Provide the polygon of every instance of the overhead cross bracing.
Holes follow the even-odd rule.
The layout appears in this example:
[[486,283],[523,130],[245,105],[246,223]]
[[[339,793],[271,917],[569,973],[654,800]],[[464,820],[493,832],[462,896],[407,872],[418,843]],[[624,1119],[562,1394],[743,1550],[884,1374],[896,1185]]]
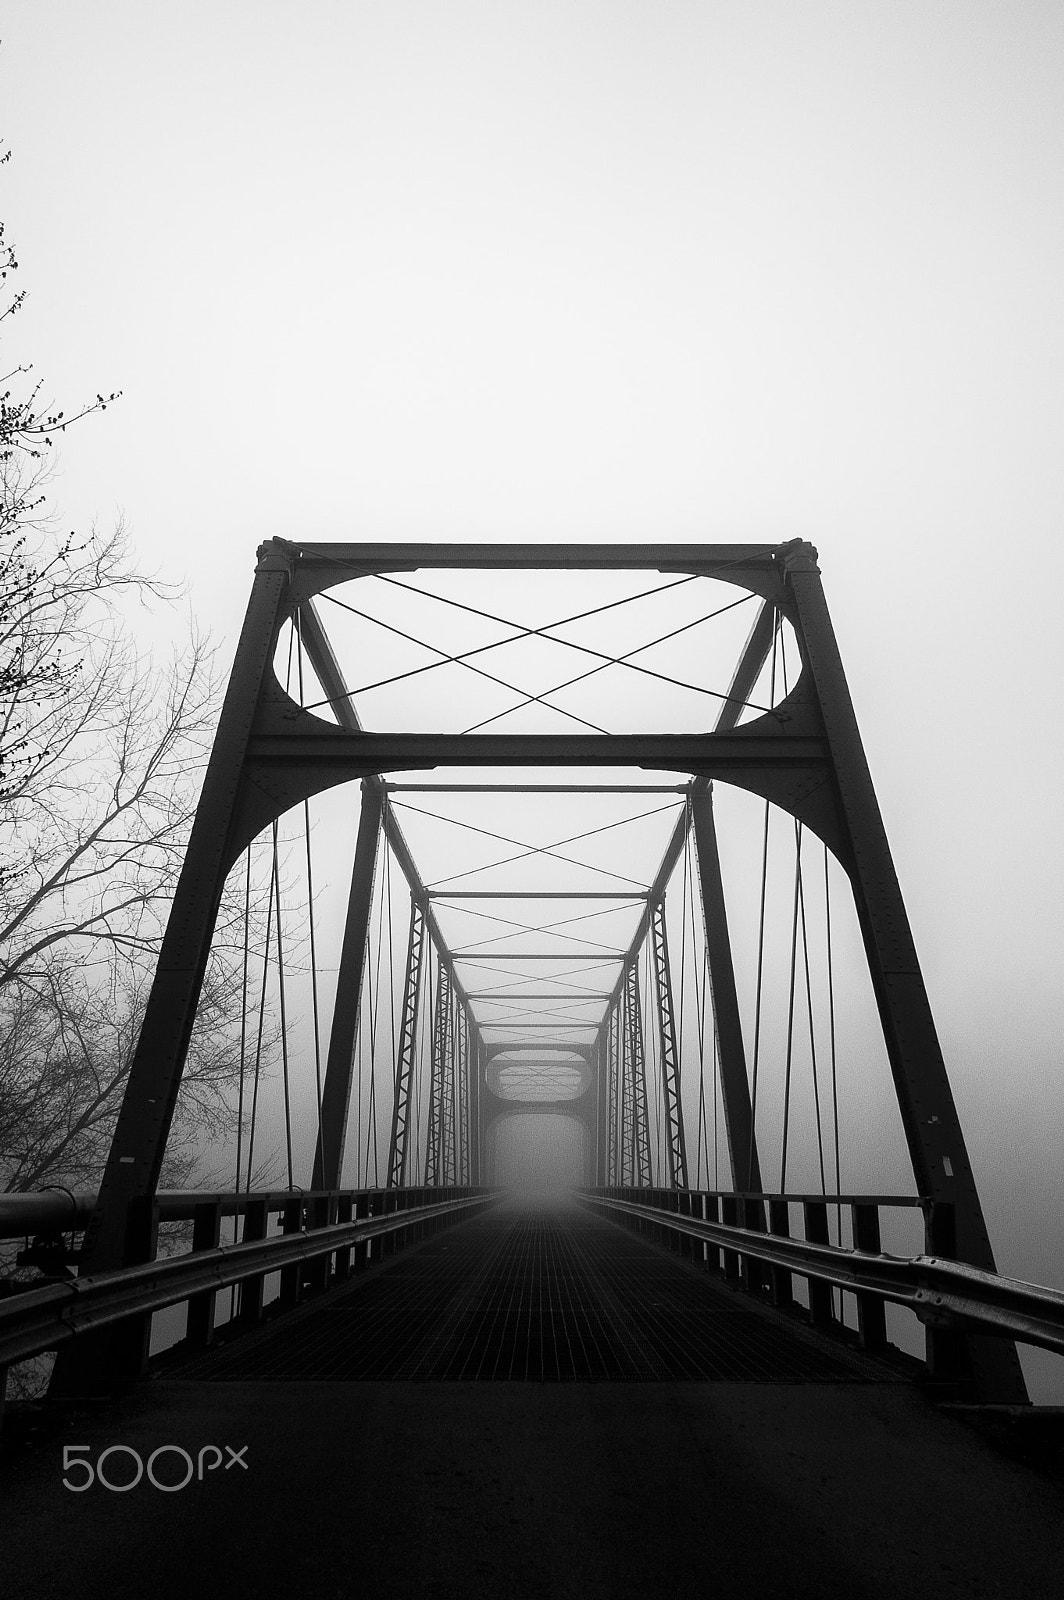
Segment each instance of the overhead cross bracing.
[[[584,580],[585,603],[558,609],[555,575],[523,573],[508,595],[494,574],[483,600],[464,576],[434,572],[410,581],[383,574],[327,591],[313,612],[296,616],[279,640],[274,669],[293,698],[354,731],[382,722],[397,732],[407,719],[469,734],[489,726],[540,733],[575,725],[606,733],[642,718],[642,727],[679,727],[693,715],[730,727],[762,712],[757,682],[733,682],[754,619],[762,618],[758,648],[762,693],[772,692],[761,600],[713,578],[616,573]],[[549,1079],[562,1075],[567,1047],[595,1048],[623,976],[637,972],[649,898],[679,822],[686,828],[689,784],[659,781],[645,771],[608,785],[570,769],[558,783],[539,770],[522,782],[465,782],[439,770],[382,782],[386,839],[401,836],[415,866],[451,981],[485,1049],[513,1045],[520,1059],[498,1079],[502,1099],[550,1100]],[[464,638],[462,651],[441,648],[458,618]],[[409,1078],[398,1075],[393,1105],[404,1105]],[[660,1089],[667,1095],[676,1066],[669,1061]],[[623,652],[612,647],[619,626],[629,635]],[[404,1159],[392,1145],[388,1170],[396,1172]],[[434,689],[449,672],[451,693]],[[709,1164],[702,1138],[698,1166]],[[699,710],[683,710],[684,694]],[[557,1046],[545,1060],[543,1044]]]
[[[994,1261],[810,546],[345,546],[273,541],[263,549],[237,661],[85,1259],[95,1267],[130,1259],[129,1209],[157,1185],[220,896],[242,892],[246,914],[236,1136],[218,1147],[243,1193],[261,1184],[264,1157],[291,1192],[542,1180],[754,1194],[748,1228],[782,1225],[771,1195],[909,1187],[952,1225],[961,1258],[989,1268]],[[827,1212],[828,1242],[844,1245],[842,1204]]]

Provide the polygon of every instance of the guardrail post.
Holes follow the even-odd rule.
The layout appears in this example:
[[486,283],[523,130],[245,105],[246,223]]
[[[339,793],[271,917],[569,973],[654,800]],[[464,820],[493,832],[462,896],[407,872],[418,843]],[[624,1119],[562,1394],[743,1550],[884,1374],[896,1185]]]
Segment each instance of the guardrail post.
[[[728,1283],[740,1284],[740,1268],[739,1257],[735,1250],[724,1248],[722,1252],[724,1278]],[[721,1219],[724,1226],[738,1227],[738,1199],[733,1195],[722,1196],[720,1197]]]
[[[368,1241],[355,1243],[353,1250],[353,1273],[362,1273],[367,1267],[369,1255],[369,1246]],[[355,1196],[354,1207],[355,1221],[368,1218],[370,1214],[370,1198],[368,1192],[364,1191]]]
[[[366,1217],[378,1217],[385,1211],[384,1194],[381,1190],[368,1191]],[[383,1250],[383,1241],[379,1238],[366,1241],[365,1250],[365,1263],[377,1262],[381,1259]]]
[[[258,1275],[245,1280],[239,1285],[238,1315],[242,1322],[256,1322],[262,1320],[263,1310],[264,1275]],[[268,1200],[249,1200],[246,1204],[241,1241],[247,1243],[266,1239],[268,1220]]]
[[[683,1235],[670,1227],[665,1230],[665,1239],[668,1247],[672,1252],[681,1256],[685,1255]],[[667,1192],[665,1204],[668,1211],[674,1215],[682,1214],[683,1204],[683,1196],[680,1191],[673,1189]]]
[[[763,1205],[760,1198],[744,1196],[739,1200],[739,1214],[742,1226],[749,1231],[764,1233],[765,1229]],[[763,1263],[756,1257],[749,1255],[742,1255],[742,1276],[744,1289],[750,1293],[759,1293],[764,1289],[766,1270]]]
[[[375,1252],[379,1252],[381,1258],[387,1258],[395,1254],[398,1247],[398,1239],[396,1233],[391,1232],[384,1235],[375,1244]],[[385,1215],[392,1214],[400,1208],[400,1201],[401,1191],[394,1189],[384,1192],[381,1198],[380,1212]]]
[[[965,1335],[949,1329],[925,1325],[926,1360],[929,1377],[936,1381],[967,1382],[972,1377],[969,1341]],[[956,1260],[956,1227],[954,1206],[947,1202],[933,1201],[926,1204],[924,1211],[925,1231],[925,1252],[929,1255],[951,1260]]]
[[[659,1224],[656,1229],[656,1238],[659,1245],[664,1248],[670,1250],[675,1248],[675,1237],[665,1225]],[[653,1202],[659,1211],[666,1211],[672,1208],[672,1192],[662,1188],[655,1192],[657,1196]]]
[[[705,1196],[700,1192],[693,1192],[690,1196],[690,1214],[694,1220],[705,1220]],[[700,1239],[691,1239],[692,1257],[695,1264],[704,1270],[706,1265],[707,1249],[705,1241]]]
[[[681,1235],[681,1253],[684,1259],[693,1262],[702,1255],[700,1242],[690,1235]],[[694,1206],[695,1196],[689,1191],[684,1191],[679,1198],[680,1214],[690,1217],[694,1216]]]
[[[869,1349],[882,1349],[887,1345],[885,1310],[885,1304],[879,1297],[858,1293],[856,1297],[859,1339],[862,1346]],[[854,1249],[878,1255],[882,1250],[879,1211],[876,1205],[854,1204],[851,1208]]]
[[[720,1222],[720,1213],[719,1198],[717,1194],[707,1192],[703,1198],[703,1213],[705,1220],[715,1223]],[[705,1265],[707,1270],[713,1271],[719,1274],[722,1270],[722,1253],[720,1247],[715,1243],[707,1241],[705,1255]]]
[[[108,1345],[106,1364],[108,1375],[115,1377],[140,1376],[146,1368],[149,1356],[152,1316],[151,1312],[127,1318],[115,1327]],[[150,1262],[156,1258],[158,1238],[159,1208],[154,1196],[132,1196],[127,1204],[126,1260],[132,1264]]]
[[[304,1262],[281,1268],[279,1301],[282,1305],[291,1306],[298,1304],[302,1297],[302,1280],[305,1269]],[[299,1194],[285,1199],[282,1211],[282,1235],[299,1234],[303,1229],[304,1196]]]
[[[808,1278],[810,1321],[817,1326],[829,1326],[835,1321],[832,1285],[813,1278]],[[830,1244],[827,1202],[806,1200],[803,1204],[806,1240],[811,1243]]]
[[[186,1339],[190,1346],[205,1347],[213,1343],[217,1291],[211,1290],[190,1297],[188,1304]],[[196,1205],[194,1209],[192,1248],[193,1253],[218,1247],[221,1234],[221,1201],[214,1201]]]
[[[334,1273],[336,1282],[347,1281],[351,1271],[351,1249],[350,1246],[336,1249]],[[337,1197],[336,1204],[336,1220],[338,1224],[351,1223],[354,1203],[352,1194],[344,1194]]]
[[[769,1273],[772,1301],[773,1305],[781,1309],[789,1309],[793,1304],[793,1281],[791,1273],[787,1269],[773,1266]],[[768,1202],[769,1232],[776,1237],[790,1238],[789,1206],[785,1200],[773,1199]]]
[[[334,1221],[336,1214],[336,1194],[328,1193],[323,1195],[314,1195],[307,1201],[307,1229],[320,1229],[328,1226]],[[328,1287],[330,1275],[331,1254],[324,1254],[310,1259],[304,1266],[304,1285],[312,1291],[321,1291]]]

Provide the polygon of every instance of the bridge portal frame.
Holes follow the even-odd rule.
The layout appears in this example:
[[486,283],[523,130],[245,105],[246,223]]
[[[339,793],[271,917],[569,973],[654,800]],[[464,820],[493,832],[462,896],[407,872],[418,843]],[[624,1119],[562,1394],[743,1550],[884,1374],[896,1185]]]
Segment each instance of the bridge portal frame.
[[[747,545],[409,545],[331,544],[275,539],[263,545],[206,776],[82,1261],[81,1272],[98,1273],[144,1259],[147,1242],[135,1220],[155,1193],[226,873],[249,842],[292,806],[334,785],[360,778],[371,793],[382,788],[384,773],[434,767],[637,766],[692,775],[693,796],[717,778],[753,792],[785,810],[826,843],[850,879],[918,1194],[953,1215],[956,1259],[993,1272],[994,1256],[820,578],[816,549],[800,539],[771,548]],[[736,676],[756,680],[777,612],[792,624],[803,663],[798,681],[773,712],[736,727],[734,707],[709,734],[543,735],[372,733],[362,730],[312,601],[321,591],[358,576],[423,569],[528,569],[637,570],[710,576],[749,589],[766,602]],[[285,694],[271,667],[280,628],[290,618],[339,717],[336,727],[303,710]],[[1026,1399],[1013,1345],[950,1334],[962,1360],[971,1360],[983,1398]],[[402,866],[413,863],[386,805],[381,822]],[[734,1160],[744,1107],[725,1112]],[[442,959],[448,959],[426,895],[422,908]],[[729,1092],[741,1102],[744,1088],[732,1072]],[[335,1124],[319,1151],[324,1170]],[[347,1103],[339,1081],[329,1104]]]

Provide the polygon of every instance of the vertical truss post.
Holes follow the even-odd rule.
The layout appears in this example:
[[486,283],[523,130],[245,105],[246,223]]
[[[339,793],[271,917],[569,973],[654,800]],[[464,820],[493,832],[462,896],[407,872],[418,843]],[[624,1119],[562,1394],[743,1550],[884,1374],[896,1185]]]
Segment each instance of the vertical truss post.
[[455,1184],[460,1185],[467,1181],[464,1175],[467,1163],[467,1118],[466,1109],[467,1087],[466,1020],[457,992],[453,996],[452,1009],[454,1016],[454,1154]]
[[470,1126],[469,1142],[470,1158],[470,1184],[479,1185],[485,1182],[485,1165],[482,1141],[481,1106],[481,1090],[484,1079],[484,1051],[480,1037],[471,1015],[467,1012],[469,1022]]
[[661,1055],[661,1072],[666,1125],[666,1141],[670,1187],[684,1189],[688,1186],[683,1112],[680,1094],[680,1067],[665,921],[664,898],[655,908],[651,924],[651,941],[657,998]]
[[451,1040],[451,1149],[453,1153],[454,1183],[462,1184],[462,1164],[466,1155],[466,1051],[466,1018],[459,1002],[458,995],[454,995],[451,1005],[451,1026],[448,1030]]
[[472,1124],[474,1120],[470,1114],[470,1095],[474,1086],[474,1075],[472,1071],[472,1023],[467,1006],[462,1005],[459,1011],[458,1058],[459,1106],[461,1110],[461,1160],[458,1173],[459,1184],[470,1184],[472,1180]]
[[321,1122],[313,1169],[312,1188],[334,1190],[340,1188],[352,1079],[355,1044],[358,1030],[382,812],[382,795],[379,787],[362,784],[361,809],[341,952],[322,1099]]
[[623,1186],[632,1186],[635,1182],[635,1107],[631,1033],[628,1022],[629,1006],[627,984],[617,1011],[618,1047],[620,1114],[619,1180]]
[[[983,1270],[996,1271],[993,1252],[900,889],[820,579],[816,548],[797,539],[778,553],[794,603],[803,659],[812,679],[831,756],[842,828],[849,856],[847,865],[914,1174],[920,1196],[954,1206],[957,1258]],[[1013,1342],[970,1335],[966,1340],[978,1396],[986,1402],[1025,1403],[1028,1396]]]
[[456,1032],[454,1024],[454,1013],[455,1009],[453,988],[448,980],[447,986],[443,1041],[444,1045],[444,1058],[442,1066],[443,1108],[442,1127],[442,1160],[441,1164],[444,1186],[453,1186],[457,1181],[457,1083]]
[[762,1185],[728,925],[710,786],[705,792],[694,792],[690,800],[700,883],[713,1012],[719,1044],[721,1093],[734,1188],[740,1192],[761,1191]]
[[596,1186],[603,1187],[609,1183],[608,1166],[609,1140],[608,1118],[609,1114],[608,1051],[608,1039],[600,1032],[597,1036],[593,1051],[596,1093],[596,1124],[595,1157],[593,1169],[593,1181]]
[[622,1113],[621,1081],[623,1064],[620,1057],[620,1022],[619,1015],[620,1003],[616,1002],[609,1009],[606,1026],[607,1123],[606,1184],[619,1185],[623,1180],[619,1136]]
[[437,959],[437,979],[431,1053],[430,1090],[426,1152],[425,1185],[438,1186],[445,1182],[445,1132],[446,1128],[445,1087],[448,1050],[450,981],[446,965]]
[[633,963],[628,970],[626,981],[626,1014],[632,1097],[633,1181],[638,1187],[650,1187],[652,1183],[652,1165],[651,1161],[643,1026],[637,964]]
[[418,900],[412,896],[410,924],[399,1037],[397,1051],[387,1184],[390,1189],[406,1183],[410,1109],[416,1056],[417,1028],[424,940],[424,917]]

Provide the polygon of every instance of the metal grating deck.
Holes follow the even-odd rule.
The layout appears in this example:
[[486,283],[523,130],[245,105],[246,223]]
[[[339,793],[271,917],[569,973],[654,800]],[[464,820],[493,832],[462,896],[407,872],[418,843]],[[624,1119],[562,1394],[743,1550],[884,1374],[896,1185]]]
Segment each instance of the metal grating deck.
[[172,1377],[202,1380],[422,1380],[595,1381],[898,1382],[898,1373],[722,1286],[716,1279],[575,1205],[558,1203],[530,1210],[502,1204],[268,1325],[170,1369]]

